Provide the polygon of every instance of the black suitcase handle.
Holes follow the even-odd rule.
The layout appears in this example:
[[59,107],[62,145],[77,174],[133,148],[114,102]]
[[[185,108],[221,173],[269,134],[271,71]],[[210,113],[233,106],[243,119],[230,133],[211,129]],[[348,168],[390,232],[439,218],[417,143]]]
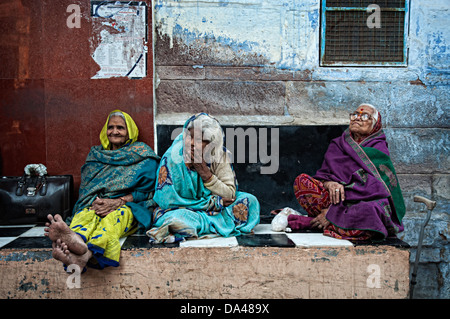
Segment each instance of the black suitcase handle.
[[[39,195],[41,196],[45,196],[47,192],[47,184],[46,177],[43,175],[39,175],[36,180],[34,187],[27,187],[27,196],[35,196],[37,191],[39,191]],[[17,196],[22,196],[24,192],[24,190],[27,185],[27,177],[33,178],[31,176],[31,175],[24,174],[19,180],[17,184],[16,193]]]

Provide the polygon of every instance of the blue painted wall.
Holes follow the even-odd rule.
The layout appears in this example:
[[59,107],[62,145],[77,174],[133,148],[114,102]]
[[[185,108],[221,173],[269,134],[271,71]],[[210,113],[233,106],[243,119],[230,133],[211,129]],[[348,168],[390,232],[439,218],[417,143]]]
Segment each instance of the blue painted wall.
[[[438,202],[431,221],[426,230],[425,244],[416,292],[418,297],[450,298],[449,237],[450,213],[449,168],[449,127],[450,33],[446,26],[450,25],[450,2],[446,0],[413,0],[409,1],[408,62],[406,67],[319,67],[320,30],[320,0],[245,0],[229,1],[157,0],[154,9],[156,84],[156,124],[181,124],[187,115],[199,111],[206,111],[217,116],[224,125],[337,125],[348,124],[347,114],[364,101],[375,105],[381,113],[393,160],[399,175],[408,210],[405,220],[406,229],[401,238],[413,246],[417,244],[420,223],[424,217],[425,207],[411,201],[414,195],[423,195]],[[411,261],[416,252],[412,249]]]

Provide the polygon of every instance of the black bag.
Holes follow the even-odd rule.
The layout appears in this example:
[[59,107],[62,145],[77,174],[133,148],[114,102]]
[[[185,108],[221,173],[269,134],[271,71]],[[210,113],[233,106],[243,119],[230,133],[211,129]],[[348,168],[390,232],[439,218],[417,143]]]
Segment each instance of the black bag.
[[48,221],[47,214],[60,214],[64,219],[71,214],[73,207],[73,176],[69,175],[47,176],[49,175],[37,176],[32,176],[24,174],[22,177],[14,177],[4,176],[0,177],[0,224],[43,224]]

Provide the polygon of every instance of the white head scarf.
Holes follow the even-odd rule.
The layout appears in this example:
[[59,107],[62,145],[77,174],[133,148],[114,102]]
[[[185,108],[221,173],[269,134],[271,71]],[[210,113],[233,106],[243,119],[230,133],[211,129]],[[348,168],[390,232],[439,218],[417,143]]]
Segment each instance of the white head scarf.
[[184,139],[191,128],[200,128],[202,133],[202,140],[208,141],[209,143],[205,149],[204,154],[204,158],[207,163],[216,162],[222,162],[224,139],[224,135],[223,130],[218,120],[208,114],[204,113],[199,113],[194,116],[190,118],[185,126],[184,135]]
[[372,108],[373,112],[372,119],[373,117],[372,124],[372,128],[374,127],[378,120],[379,114],[378,110],[372,105],[368,103],[363,103],[359,105],[358,108],[362,106],[367,106],[371,108]]

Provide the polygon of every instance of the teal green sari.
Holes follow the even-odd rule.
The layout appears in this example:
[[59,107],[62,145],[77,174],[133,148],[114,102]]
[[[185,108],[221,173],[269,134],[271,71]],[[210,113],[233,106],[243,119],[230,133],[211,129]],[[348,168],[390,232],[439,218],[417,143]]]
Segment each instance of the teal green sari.
[[225,207],[221,196],[216,195],[204,186],[202,179],[196,171],[188,169],[183,160],[183,134],[180,134],[174,141],[172,145],[166,152],[162,158],[157,173],[158,179],[154,199],[159,206],[153,212],[153,219],[152,228],[146,232],[152,242],[163,243],[174,242],[189,238],[203,238],[220,236],[227,237],[250,233],[255,226],[259,223],[260,207],[259,203],[255,196],[244,192],[236,191],[236,200],[230,205]]
[[[106,150],[101,146],[96,146],[92,147],[81,170],[81,183],[79,193],[79,198],[74,207],[72,216],[73,215],[83,209],[91,206],[96,197],[105,198],[118,198],[131,193],[133,196],[133,202],[128,202],[126,205],[130,207],[135,218],[139,224],[139,229],[142,233],[149,228],[151,224],[151,212],[156,205],[153,198],[156,177],[155,173],[158,166],[158,160],[159,158],[149,146],[141,142],[135,142],[116,150]],[[70,222],[71,216],[68,221]]]

